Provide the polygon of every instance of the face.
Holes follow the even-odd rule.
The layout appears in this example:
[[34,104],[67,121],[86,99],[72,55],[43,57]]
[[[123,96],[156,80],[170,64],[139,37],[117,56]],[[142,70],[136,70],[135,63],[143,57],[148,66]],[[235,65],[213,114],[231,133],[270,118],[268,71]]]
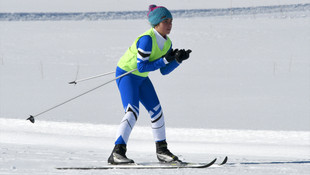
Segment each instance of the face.
[[169,19],[166,19],[158,24],[159,25],[155,26],[155,29],[164,37],[169,34],[170,34],[170,32],[172,28],[172,19],[168,18]]

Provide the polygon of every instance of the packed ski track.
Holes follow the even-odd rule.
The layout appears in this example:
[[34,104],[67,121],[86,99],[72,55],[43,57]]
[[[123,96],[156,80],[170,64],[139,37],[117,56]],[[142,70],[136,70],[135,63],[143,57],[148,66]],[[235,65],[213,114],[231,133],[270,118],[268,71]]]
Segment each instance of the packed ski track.
[[[34,115],[102,83],[109,80],[105,78],[73,86],[66,84],[75,79],[114,70],[116,62],[135,36],[148,27],[145,17],[145,8],[136,0],[132,3],[140,8],[135,9],[132,4],[121,11],[111,3],[106,4],[110,9],[102,11],[98,10],[92,11],[90,3],[85,1],[85,7],[75,10],[66,5],[58,12],[56,6],[45,7],[39,8],[27,5],[5,9],[0,8],[0,175],[97,175],[101,174],[114,175],[118,174],[153,175],[188,174],[237,175],[308,175],[310,171],[310,130],[309,126],[310,68],[309,52],[310,38],[310,1],[284,1],[289,3],[277,4],[281,1],[256,1],[250,6],[233,6],[242,1],[229,1],[224,5],[219,2],[212,4],[212,8],[197,5],[193,2],[175,0],[163,5],[173,7],[174,27],[171,38],[176,47],[190,47],[193,51],[193,58],[179,71],[163,80],[155,73],[151,77],[157,84],[158,90],[167,118],[167,135],[169,147],[184,162],[208,163],[217,157],[216,163],[210,167],[202,169],[119,169],[97,170],[60,170],[56,167],[98,167],[107,165],[107,160],[113,147],[115,133],[119,122],[123,114],[115,85],[107,86],[36,118],[35,124],[26,120],[30,114]],[[127,156],[139,163],[156,163],[155,146],[147,118],[148,114],[142,111],[129,141]],[[13,1],[0,0],[0,6],[8,8]],[[228,162],[222,166],[218,165],[225,157],[229,157]],[[206,1],[197,0],[200,4]],[[37,0],[27,0],[33,3]]]

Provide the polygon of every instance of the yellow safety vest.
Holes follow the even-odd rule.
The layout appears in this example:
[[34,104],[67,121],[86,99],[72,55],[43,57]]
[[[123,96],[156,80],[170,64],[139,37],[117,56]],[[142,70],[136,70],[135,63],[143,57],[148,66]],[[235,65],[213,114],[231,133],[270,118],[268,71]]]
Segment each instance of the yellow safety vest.
[[[152,50],[149,59],[150,62],[154,61],[161,58],[167,53],[171,46],[171,41],[169,37],[167,35],[167,39],[162,50],[159,48],[157,42],[155,34],[153,30],[153,28],[150,29],[138,37],[132,45],[125,53],[121,58],[118,63],[117,66],[126,71],[130,71],[136,68],[137,68],[137,52],[138,54],[137,44],[138,40],[143,36],[148,35],[152,38]],[[149,72],[145,72],[141,73],[137,70],[138,71],[134,71],[133,74],[143,77],[147,77]]]

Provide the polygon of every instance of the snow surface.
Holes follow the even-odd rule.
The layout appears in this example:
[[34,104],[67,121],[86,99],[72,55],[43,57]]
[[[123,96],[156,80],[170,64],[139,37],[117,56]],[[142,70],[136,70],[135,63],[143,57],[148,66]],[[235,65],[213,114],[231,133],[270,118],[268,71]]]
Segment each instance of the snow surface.
[[[214,174],[309,174],[310,170],[310,30],[310,0],[255,0],[251,1],[235,0],[220,0],[215,2],[202,0],[138,1],[67,0],[66,2],[58,0],[0,0],[0,17],[5,13],[13,14],[24,12],[31,16],[35,12],[45,13],[50,12],[56,13],[85,12],[82,16],[91,12],[115,12],[111,19],[87,20],[77,20],[76,15],[69,19],[46,19],[46,15],[39,19],[34,17],[29,21],[23,21],[18,18],[1,18],[0,23],[0,174],[27,174],[31,175],[52,174]],[[34,125],[25,120],[30,114],[34,115],[101,84],[111,79],[113,75],[81,83],[75,86],[68,84],[68,81],[113,71],[119,58],[138,35],[150,27],[144,17],[120,19],[120,15],[124,12],[131,15],[133,11],[143,12],[152,3],[163,5],[174,11],[176,17],[170,37],[175,48],[189,48],[193,50],[192,57],[170,75],[162,77],[157,71],[150,74],[162,104],[166,120],[168,141],[170,149],[185,161],[206,162],[215,157],[224,158],[227,154],[230,158],[227,165],[221,168],[214,166],[208,169],[153,170],[61,171],[54,169],[60,166],[103,166],[112,149],[117,126],[123,115],[122,105],[114,82],[38,117]],[[156,162],[155,147],[153,141],[147,112],[141,107],[139,120],[132,134],[128,147],[128,156],[138,162]]]
[[146,10],[150,4],[155,4],[165,6],[172,10],[177,9],[199,9],[222,8],[242,7],[265,6],[291,4],[300,4],[309,3],[309,0],[252,0],[248,1],[244,0],[219,0],[215,1],[197,0],[168,0],[170,1],[162,0],[129,0],[131,1],[125,0],[65,0],[52,0],[54,1],[46,0],[0,0],[0,12],[85,12],[108,11],[125,11]]
[[[308,174],[310,170],[309,149],[310,143],[309,132],[295,131],[264,131],[242,130],[227,130],[183,128],[168,128],[169,147],[175,154],[180,155],[181,159],[185,161],[202,162],[210,161],[213,157],[218,157],[220,161],[227,154],[230,158],[228,164],[222,167],[214,166],[208,169],[170,170],[114,170],[92,171],[59,171],[54,167],[82,166],[95,166],[106,165],[106,160],[113,146],[114,135],[118,125],[93,124],[60,122],[42,121],[38,121],[34,125],[19,119],[4,119],[0,118],[1,137],[0,148],[1,161],[0,168],[0,174],[98,174],[156,174],[160,173],[167,174],[186,174],[190,173],[201,174],[265,174],[269,175],[280,174]],[[136,126],[132,134],[128,146],[128,156],[138,162],[156,162],[155,149],[150,128],[146,127]]]

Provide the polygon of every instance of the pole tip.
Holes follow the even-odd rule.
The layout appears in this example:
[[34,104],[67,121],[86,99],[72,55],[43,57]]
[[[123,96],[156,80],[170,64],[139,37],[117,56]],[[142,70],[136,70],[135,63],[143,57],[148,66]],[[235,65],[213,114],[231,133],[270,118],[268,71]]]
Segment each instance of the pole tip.
[[69,84],[77,84],[76,81],[71,81],[73,82],[69,82]]
[[29,118],[26,119],[28,120],[32,123],[36,122],[35,121],[34,117],[33,117],[31,114]]

